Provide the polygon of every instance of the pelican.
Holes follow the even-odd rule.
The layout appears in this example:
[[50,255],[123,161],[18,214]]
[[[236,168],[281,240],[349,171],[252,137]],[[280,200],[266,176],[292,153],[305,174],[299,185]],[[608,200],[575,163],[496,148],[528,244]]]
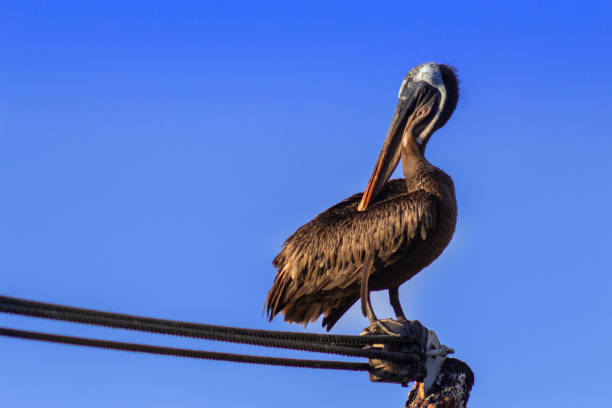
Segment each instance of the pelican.
[[[360,298],[363,313],[372,325],[379,323],[370,303],[370,291],[388,290],[389,300],[397,319],[405,319],[398,295],[398,287],[434,261],[450,242],[456,225],[457,209],[454,185],[450,176],[428,162],[424,155],[426,146],[432,134],[446,123],[455,109],[458,99],[458,81],[453,68],[445,64],[427,63],[415,67],[404,78],[399,91],[399,100],[381,151],[364,193],[355,194],[318,215],[290,236],[273,262],[277,273],[264,305],[270,321],[279,313],[283,315],[285,321],[305,324],[313,322],[323,315],[322,326],[329,331],[343,314]],[[404,179],[389,180],[401,157]]]

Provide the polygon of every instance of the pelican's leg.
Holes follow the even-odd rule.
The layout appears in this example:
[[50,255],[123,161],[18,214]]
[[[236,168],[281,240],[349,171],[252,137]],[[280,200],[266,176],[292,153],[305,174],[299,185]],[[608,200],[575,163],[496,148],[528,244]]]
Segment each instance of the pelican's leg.
[[362,266],[361,293],[361,303],[363,315],[367,317],[370,323],[370,326],[376,326],[382,330],[385,333],[389,335],[399,335],[390,328],[386,326],[384,322],[380,321],[375,315],[371,304],[369,286],[369,278],[374,262],[374,255],[367,255]]
[[370,325],[375,325],[378,319],[375,315],[371,305],[369,289],[369,279],[371,271],[373,267],[374,261],[374,256],[370,254],[367,254],[364,261],[362,267],[361,290],[361,306],[363,315],[368,318]]
[[394,287],[396,288],[389,289],[389,297],[390,303],[394,310],[397,319],[400,320],[398,319],[406,320],[406,318],[401,305],[400,302],[398,290],[398,287]]

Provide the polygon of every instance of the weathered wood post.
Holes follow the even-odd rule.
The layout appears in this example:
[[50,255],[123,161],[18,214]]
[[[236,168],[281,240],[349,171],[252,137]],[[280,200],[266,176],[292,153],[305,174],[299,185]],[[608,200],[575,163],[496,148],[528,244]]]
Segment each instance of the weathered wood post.
[[405,408],[465,408],[474,382],[474,374],[468,365],[461,361],[453,358],[445,358],[438,373],[427,391],[423,382],[416,383],[414,387],[409,394],[408,399],[405,404]]

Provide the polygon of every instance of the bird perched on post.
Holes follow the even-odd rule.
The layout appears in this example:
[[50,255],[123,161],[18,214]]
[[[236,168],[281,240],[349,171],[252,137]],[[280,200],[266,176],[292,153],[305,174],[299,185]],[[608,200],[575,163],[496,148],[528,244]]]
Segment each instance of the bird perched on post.
[[[444,64],[426,63],[413,68],[405,77],[399,91],[399,100],[388,133],[368,184],[364,193],[355,194],[318,215],[289,237],[273,263],[277,270],[277,275],[266,299],[265,308],[271,321],[280,312],[286,321],[306,324],[323,315],[322,325],[330,330],[342,315],[361,297],[363,313],[373,325],[378,321],[373,311],[369,297],[370,290],[388,290],[390,302],[398,319],[405,318],[398,296],[398,287],[434,261],[448,245],[454,232],[457,213],[454,185],[450,176],[428,162],[424,155],[427,143],[434,132],[445,124],[452,114],[458,101],[458,81],[453,68]],[[401,157],[404,179],[389,180]]]

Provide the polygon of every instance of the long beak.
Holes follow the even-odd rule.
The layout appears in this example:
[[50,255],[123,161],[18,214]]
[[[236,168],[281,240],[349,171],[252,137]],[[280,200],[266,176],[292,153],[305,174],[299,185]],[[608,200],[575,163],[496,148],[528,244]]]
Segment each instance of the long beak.
[[397,166],[400,158],[401,148],[401,143],[408,118],[413,110],[414,103],[410,103],[410,100],[400,100],[395,111],[388,133],[376,163],[372,174],[357,210],[362,211],[367,209],[370,203],[374,200],[390,177]]
[[[397,166],[400,158],[403,137],[416,137],[415,141],[422,152],[433,130],[433,125],[439,116],[439,112],[429,115],[439,104],[441,95],[437,88],[431,86],[422,81],[404,87],[390,126],[388,133],[368,184],[358,207],[358,211],[364,211],[379,194]],[[408,127],[412,128],[416,123],[424,120],[429,120],[429,124],[420,135],[412,135],[412,131],[408,130]],[[422,106],[425,110],[420,109]]]

